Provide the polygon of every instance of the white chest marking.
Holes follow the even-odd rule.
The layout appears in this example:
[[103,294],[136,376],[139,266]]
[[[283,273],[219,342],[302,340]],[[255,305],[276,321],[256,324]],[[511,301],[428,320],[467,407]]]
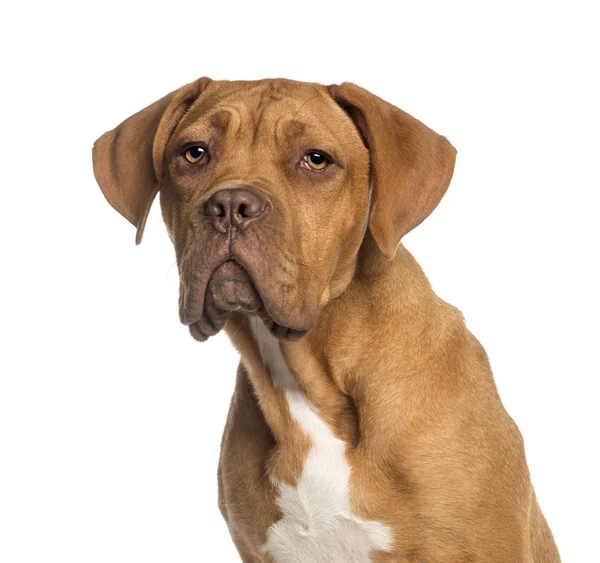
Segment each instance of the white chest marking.
[[363,520],[353,514],[349,500],[349,485],[351,469],[345,455],[346,443],[334,436],[327,424],[320,418],[317,411],[304,392],[300,390],[280,351],[279,343],[268,331],[261,320],[256,326],[252,323],[263,361],[268,365],[275,387],[283,388],[291,414],[312,442],[312,446],[304,463],[302,473],[295,487],[273,480],[279,491],[277,502],[283,517],[269,529],[263,549],[270,554],[276,563],[370,563],[372,550],[390,551],[393,543],[390,528],[378,522]]

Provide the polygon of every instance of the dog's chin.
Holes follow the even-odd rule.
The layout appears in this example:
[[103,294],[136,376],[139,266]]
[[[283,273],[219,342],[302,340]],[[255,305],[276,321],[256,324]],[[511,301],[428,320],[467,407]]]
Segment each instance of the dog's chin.
[[213,273],[209,280],[205,297],[204,308],[201,319],[189,325],[190,334],[198,341],[206,341],[209,337],[218,333],[224,326],[231,314],[240,313],[247,315],[255,315],[261,318],[269,330],[276,338],[290,340],[297,340],[306,334],[307,330],[283,326],[270,316],[262,298],[249,274],[240,264],[233,260],[228,260],[219,266]]

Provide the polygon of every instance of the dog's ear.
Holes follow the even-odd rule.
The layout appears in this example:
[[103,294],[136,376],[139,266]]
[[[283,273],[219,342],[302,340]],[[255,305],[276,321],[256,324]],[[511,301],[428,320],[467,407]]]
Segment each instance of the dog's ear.
[[362,88],[350,83],[328,86],[330,94],[354,121],[370,153],[371,165],[372,197],[369,221],[369,228],[382,253],[388,258],[393,258],[398,244],[403,236],[423,221],[435,208],[447,189],[453,173],[456,151],[449,141],[435,132],[413,117]]
[[95,178],[108,202],[137,228],[136,239],[138,245],[141,241],[146,220],[152,203],[159,189],[162,178],[164,153],[169,139],[179,121],[211,81],[207,78],[202,78],[171,93],[127,119],[114,129],[105,133],[95,142],[92,153]]

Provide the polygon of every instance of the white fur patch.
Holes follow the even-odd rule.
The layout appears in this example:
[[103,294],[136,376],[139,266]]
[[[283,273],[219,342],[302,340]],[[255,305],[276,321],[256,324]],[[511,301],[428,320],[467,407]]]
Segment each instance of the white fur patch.
[[273,480],[279,491],[277,502],[283,517],[269,529],[263,549],[270,554],[276,563],[370,563],[372,550],[390,551],[393,543],[390,528],[376,521],[365,521],[353,514],[349,500],[349,485],[351,470],[345,455],[346,443],[334,436],[327,424],[319,416],[317,410],[297,384],[283,357],[277,340],[268,331],[261,320],[253,327],[263,360],[268,367],[275,386],[283,389],[292,415],[312,442],[312,446],[304,463],[302,473],[295,487]]

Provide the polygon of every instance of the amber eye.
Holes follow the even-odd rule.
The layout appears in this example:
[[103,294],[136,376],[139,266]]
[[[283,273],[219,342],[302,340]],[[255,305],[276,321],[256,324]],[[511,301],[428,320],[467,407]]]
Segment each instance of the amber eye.
[[302,162],[304,166],[316,171],[320,171],[326,168],[329,163],[329,161],[327,157],[321,153],[317,152],[310,152],[303,157]]
[[184,155],[187,161],[192,164],[196,164],[207,157],[207,150],[200,146],[192,146],[185,151]]

